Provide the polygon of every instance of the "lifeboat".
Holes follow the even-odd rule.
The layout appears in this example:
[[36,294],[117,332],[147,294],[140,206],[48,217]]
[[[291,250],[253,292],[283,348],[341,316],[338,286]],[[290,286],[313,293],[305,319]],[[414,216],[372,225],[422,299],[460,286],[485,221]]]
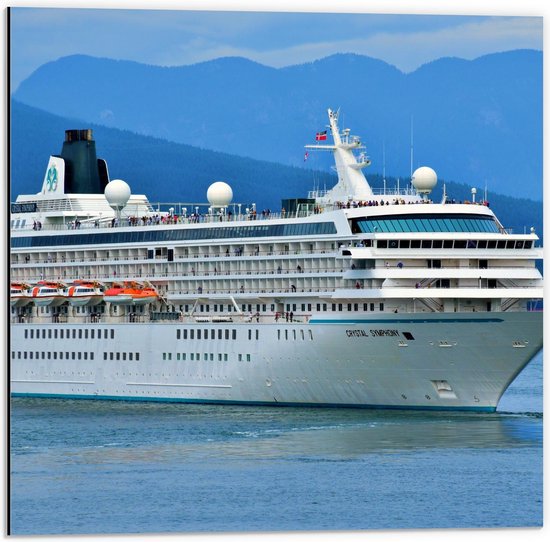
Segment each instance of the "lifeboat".
[[113,284],[113,286],[105,291],[104,296],[104,300],[115,305],[143,305],[151,303],[158,299],[158,294],[154,288],[145,286],[135,282],[125,282],[122,284]]
[[25,283],[19,282],[12,282],[10,288],[10,307],[22,307],[27,305],[32,302],[32,295],[31,286]]
[[98,304],[104,299],[104,288],[102,284],[96,281],[84,280],[77,280],[68,288],[67,295],[67,300],[71,306],[93,306]]
[[67,301],[66,292],[66,285],[59,282],[39,281],[32,289],[32,300],[36,306],[42,307],[47,306],[58,306]]

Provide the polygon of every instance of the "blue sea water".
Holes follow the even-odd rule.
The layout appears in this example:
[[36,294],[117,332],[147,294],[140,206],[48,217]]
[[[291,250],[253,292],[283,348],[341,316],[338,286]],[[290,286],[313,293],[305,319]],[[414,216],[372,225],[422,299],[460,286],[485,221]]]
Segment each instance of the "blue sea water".
[[14,398],[11,402],[11,444],[10,517],[12,534],[174,533],[401,529],[542,526],[543,517],[542,356],[541,352],[509,388],[495,413],[438,412],[222,406],[51,399]]

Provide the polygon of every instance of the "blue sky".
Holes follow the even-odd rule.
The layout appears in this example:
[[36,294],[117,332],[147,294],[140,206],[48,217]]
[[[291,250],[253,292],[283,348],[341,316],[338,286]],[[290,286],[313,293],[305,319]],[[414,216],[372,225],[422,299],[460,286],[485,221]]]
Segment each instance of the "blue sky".
[[[341,13],[308,13],[232,11],[258,9],[258,3],[219,1],[187,2],[153,4],[167,9],[85,9],[89,6],[125,6],[150,7],[139,2],[73,2],[65,5],[78,5],[80,9],[18,7],[15,1],[11,17],[11,62],[12,90],[42,64],[70,54],[85,54],[166,66],[191,64],[223,56],[243,56],[267,65],[278,67],[310,61],[338,52],[353,52],[381,59],[406,72],[411,71],[426,62],[444,56],[457,56],[470,59],[489,53],[520,48],[542,49],[542,18],[511,12],[509,17],[496,13],[477,15],[447,15],[448,11],[431,9],[428,13],[440,13],[435,15],[421,14],[402,15],[395,13],[343,13],[347,11],[364,11],[378,3],[345,1],[336,8],[321,0],[315,2],[300,0],[296,3],[278,2],[276,8],[262,3],[262,8],[274,10],[337,10]],[[194,11],[199,7],[218,11]],[[393,2],[385,2],[387,12]],[[174,9],[176,5],[188,10]]]

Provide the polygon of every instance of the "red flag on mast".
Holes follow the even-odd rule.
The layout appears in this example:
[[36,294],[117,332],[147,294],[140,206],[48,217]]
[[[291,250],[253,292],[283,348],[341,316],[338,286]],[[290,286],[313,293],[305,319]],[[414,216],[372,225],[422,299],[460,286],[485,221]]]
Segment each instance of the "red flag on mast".
[[316,133],[316,141],[320,141],[328,139],[327,138],[327,131],[325,130],[325,131]]

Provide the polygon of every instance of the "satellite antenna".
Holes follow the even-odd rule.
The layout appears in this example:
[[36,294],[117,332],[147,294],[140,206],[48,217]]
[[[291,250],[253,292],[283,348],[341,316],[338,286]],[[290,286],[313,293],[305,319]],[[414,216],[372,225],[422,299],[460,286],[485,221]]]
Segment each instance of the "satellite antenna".
[[131,191],[129,186],[124,180],[116,179],[109,182],[105,187],[104,194],[110,207],[115,211],[117,221],[120,222],[121,214],[122,210],[126,205],[131,195]]

